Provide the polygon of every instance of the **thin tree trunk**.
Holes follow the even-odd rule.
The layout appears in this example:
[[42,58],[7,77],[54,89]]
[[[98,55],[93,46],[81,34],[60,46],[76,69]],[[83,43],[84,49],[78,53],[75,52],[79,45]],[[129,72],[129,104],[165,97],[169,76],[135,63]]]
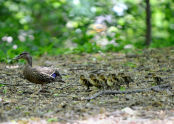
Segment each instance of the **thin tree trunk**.
[[145,42],[146,46],[149,46],[151,42],[152,38],[151,37],[151,13],[150,0],[146,0],[146,37]]

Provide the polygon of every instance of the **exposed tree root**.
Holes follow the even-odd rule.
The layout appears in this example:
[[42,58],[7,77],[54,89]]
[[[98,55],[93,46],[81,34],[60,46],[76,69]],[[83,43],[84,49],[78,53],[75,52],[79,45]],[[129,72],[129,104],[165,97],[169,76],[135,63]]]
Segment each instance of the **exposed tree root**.
[[85,100],[90,100],[94,99],[99,96],[103,95],[107,95],[122,94],[128,94],[135,93],[146,92],[151,91],[149,90],[160,92],[158,91],[169,89],[171,88],[171,84],[169,83],[165,83],[167,84],[162,84],[160,85],[147,88],[141,89],[130,90],[124,91],[110,90],[106,90],[100,91],[94,94],[93,96],[85,98]]

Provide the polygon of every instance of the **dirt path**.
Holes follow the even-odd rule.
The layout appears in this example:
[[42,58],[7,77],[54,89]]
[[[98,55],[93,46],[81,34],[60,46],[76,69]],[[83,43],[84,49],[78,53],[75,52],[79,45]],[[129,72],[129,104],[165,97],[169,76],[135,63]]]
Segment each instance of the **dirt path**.
[[[162,84],[173,82],[174,78],[174,48],[166,48],[164,49],[154,49],[141,51],[133,54],[109,53],[73,55],[66,55],[51,57],[41,57],[40,59],[36,58],[33,59],[34,63],[33,65],[40,66],[52,66],[59,69],[63,77],[63,79],[66,83],[57,82],[46,85],[48,92],[44,93],[37,93],[40,86],[29,82],[23,78],[22,73],[21,75],[22,64],[15,63],[14,65],[8,65],[1,63],[0,66],[0,122],[4,122],[12,120],[20,120],[24,118],[31,120],[40,120],[44,119],[43,123],[50,122],[71,122],[88,123],[81,120],[88,120],[91,118],[102,120],[102,118],[109,119],[119,117],[123,120],[125,119],[135,117],[130,114],[130,111],[136,112],[136,117],[143,119],[161,119],[172,118],[174,103],[174,96],[172,90],[156,91],[151,91],[139,93],[110,95],[104,95],[89,101],[82,99],[88,97],[101,90],[93,87],[88,92],[85,86],[80,85],[78,81],[80,74],[88,75],[92,73],[103,73],[106,75],[110,73],[118,74],[120,71],[130,76],[133,80],[129,88],[125,85],[123,85],[121,90],[129,90],[152,87],[157,85],[152,77],[152,73],[163,79]],[[121,110],[128,107],[130,110],[127,115]],[[2,85],[1,83],[6,84],[8,85]]]

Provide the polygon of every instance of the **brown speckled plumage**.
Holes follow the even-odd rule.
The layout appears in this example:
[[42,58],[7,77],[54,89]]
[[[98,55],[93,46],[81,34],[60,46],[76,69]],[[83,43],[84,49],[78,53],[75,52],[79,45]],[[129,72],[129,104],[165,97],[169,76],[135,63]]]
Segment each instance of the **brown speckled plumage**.
[[[58,70],[50,68],[45,67],[41,68],[42,67],[34,68],[32,66],[32,58],[29,53],[25,52],[22,53],[15,58],[16,59],[23,59],[27,60],[27,63],[24,68],[23,73],[23,74],[25,78],[26,79],[33,83],[40,84],[44,84],[53,82],[57,80],[58,78],[60,82],[61,78],[62,79],[60,74],[59,74]],[[51,75],[53,74],[57,75],[55,77]]]

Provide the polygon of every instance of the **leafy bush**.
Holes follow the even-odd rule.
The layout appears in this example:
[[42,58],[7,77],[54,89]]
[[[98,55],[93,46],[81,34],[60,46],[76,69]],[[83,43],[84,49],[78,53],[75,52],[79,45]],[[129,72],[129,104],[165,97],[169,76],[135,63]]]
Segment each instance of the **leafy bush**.
[[[0,36],[0,62],[10,62],[10,59],[21,52],[27,51],[37,56],[44,54],[48,54],[52,55],[74,53],[80,53],[84,52],[91,53],[95,52],[122,51],[127,51],[146,47],[144,44],[145,28],[145,2],[140,0],[135,1],[125,0],[116,2],[112,1],[98,0],[99,1],[83,0],[74,0],[70,1],[66,0],[44,0],[40,1],[22,0],[0,0],[0,13],[1,17],[0,22],[0,27],[1,31]],[[152,16],[152,43],[150,47],[159,47],[172,46],[174,43],[174,39],[173,35],[174,29],[173,8],[174,4],[172,0],[158,1],[151,0]]]

